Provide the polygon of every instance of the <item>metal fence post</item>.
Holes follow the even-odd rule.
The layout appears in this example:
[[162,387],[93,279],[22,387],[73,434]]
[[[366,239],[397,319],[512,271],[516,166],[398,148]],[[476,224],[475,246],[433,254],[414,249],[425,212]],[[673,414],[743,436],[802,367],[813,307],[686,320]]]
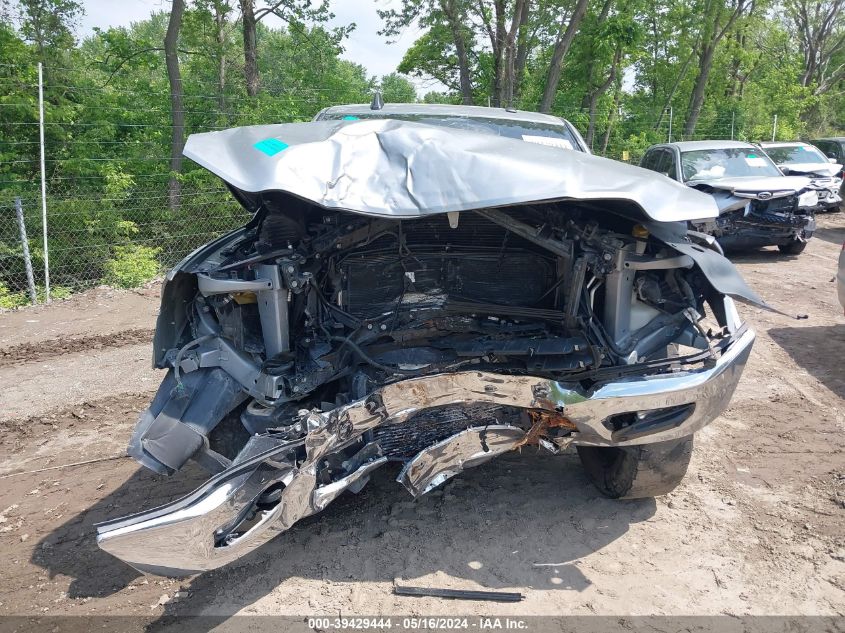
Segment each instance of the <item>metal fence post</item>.
[[41,61],[38,64],[38,83],[40,150],[40,162],[42,217],[43,239],[43,255],[45,271],[45,302],[50,303],[50,289],[49,266],[47,212],[46,189],[45,150],[44,119],[43,84],[43,67]]
[[773,118],[772,141],[773,142],[776,140],[777,124],[778,115],[774,114]]
[[15,209],[19,228],[28,286],[30,298],[33,305],[37,304],[37,295],[31,259],[22,206],[21,197],[15,197]]
[[673,108],[670,104],[669,113],[669,119],[668,138],[668,142],[671,143],[672,141],[673,114]]
[[734,141],[735,123],[735,111],[732,111],[731,126],[731,132],[730,139]]

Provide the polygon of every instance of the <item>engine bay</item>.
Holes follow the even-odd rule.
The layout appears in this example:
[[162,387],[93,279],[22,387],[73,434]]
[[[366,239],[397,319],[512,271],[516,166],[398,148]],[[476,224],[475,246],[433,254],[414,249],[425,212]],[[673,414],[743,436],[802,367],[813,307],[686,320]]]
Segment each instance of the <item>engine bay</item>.
[[[690,259],[673,251],[633,220],[595,208],[559,203],[436,215],[420,219],[381,219],[321,209],[279,193],[263,195],[264,210],[237,240],[206,256],[196,271],[198,290],[188,305],[178,346],[168,346],[158,365],[175,368],[178,385],[186,371],[215,365],[203,345],[217,335],[243,362],[259,368],[252,380],[239,379],[252,401],[242,415],[242,423],[249,433],[260,433],[297,417],[298,411],[315,407],[323,410],[362,398],[379,386],[399,380],[441,372],[473,370],[581,381],[585,384],[620,375],[670,370],[687,360],[677,354],[678,344],[706,351],[721,335],[718,324],[709,334],[700,323],[711,286]],[[690,360],[702,360],[698,352]]]

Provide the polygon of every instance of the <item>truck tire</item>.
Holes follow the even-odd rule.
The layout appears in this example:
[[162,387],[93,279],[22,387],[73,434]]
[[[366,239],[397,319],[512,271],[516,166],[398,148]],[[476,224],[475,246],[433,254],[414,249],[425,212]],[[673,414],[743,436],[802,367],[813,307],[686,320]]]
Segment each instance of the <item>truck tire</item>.
[[799,255],[806,248],[807,242],[798,240],[794,240],[787,244],[778,246],[781,253],[791,255]]
[[681,439],[627,447],[602,447],[576,446],[583,467],[592,482],[604,496],[614,499],[633,499],[653,497],[665,494],[675,489],[686,474],[693,448],[693,436],[688,436]]

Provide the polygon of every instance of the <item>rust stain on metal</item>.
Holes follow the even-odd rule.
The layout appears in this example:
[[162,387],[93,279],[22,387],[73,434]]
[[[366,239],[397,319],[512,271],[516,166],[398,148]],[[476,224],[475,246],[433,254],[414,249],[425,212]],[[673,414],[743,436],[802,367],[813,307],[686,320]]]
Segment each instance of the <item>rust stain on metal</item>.
[[562,428],[574,431],[578,430],[576,425],[562,414],[553,411],[533,410],[529,410],[528,414],[533,423],[523,439],[516,446],[516,448],[526,445],[538,445],[540,437],[544,436],[549,429],[554,428]]

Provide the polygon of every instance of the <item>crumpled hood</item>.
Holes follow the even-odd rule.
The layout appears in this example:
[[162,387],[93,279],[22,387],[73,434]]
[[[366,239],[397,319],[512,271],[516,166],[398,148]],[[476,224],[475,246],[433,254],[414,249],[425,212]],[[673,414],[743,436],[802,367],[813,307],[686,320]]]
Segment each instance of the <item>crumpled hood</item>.
[[767,191],[772,193],[786,191],[796,193],[810,186],[810,180],[802,176],[773,176],[769,177],[733,177],[706,179],[691,181],[687,184],[694,187],[702,185],[731,192],[758,192]]
[[797,163],[791,164],[778,165],[787,168],[791,173],[807,174],[811,175],[829,177],[838,174],[842,169],[842,165],[833,163]]
[[638,206],[653,221],[676,221],[717,217],[718,212],[712,198],[648,170],[579,152],[501,137],[396,120],[329,121],[251,126],[189,136],[183,153],[237,189],[247,192],[285,191],[327,208],[347,210],[369,215],[400,218],[551,200],[574,199],[587,201],[618,200]]

